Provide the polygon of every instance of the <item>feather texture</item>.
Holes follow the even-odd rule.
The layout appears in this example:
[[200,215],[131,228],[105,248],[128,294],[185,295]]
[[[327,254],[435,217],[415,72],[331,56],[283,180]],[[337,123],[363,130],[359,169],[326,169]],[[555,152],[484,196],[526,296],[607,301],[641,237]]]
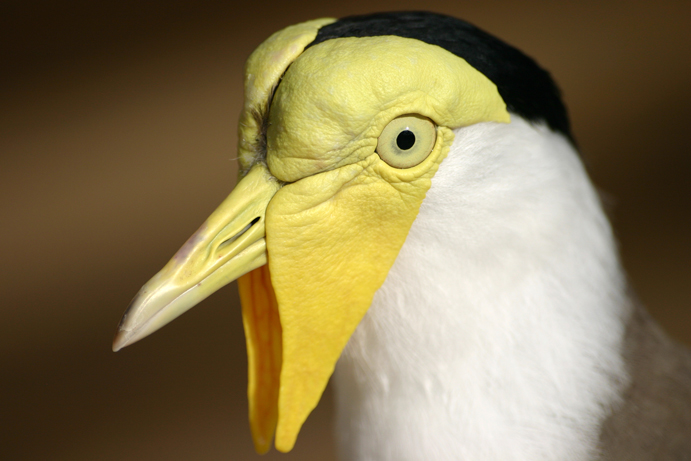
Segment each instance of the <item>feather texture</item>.
[[451,151],[437,173],[398,258],[338,363],[335,376],[338,411],[338,431],[343,458],[362,460],[583,460],[597,457],[600,427],[628,381],[622,356],[625,319],[631,308],[611,229],[577,153],[564,136],[515,116],[510,124],[483,123],[458,129]]

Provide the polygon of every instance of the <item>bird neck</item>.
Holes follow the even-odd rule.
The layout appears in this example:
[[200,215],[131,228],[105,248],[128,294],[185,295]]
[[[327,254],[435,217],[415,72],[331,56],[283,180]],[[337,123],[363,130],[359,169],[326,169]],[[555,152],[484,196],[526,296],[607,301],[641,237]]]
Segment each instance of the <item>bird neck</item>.
[[621,353],[625,316],[629,304],[611,230],[593,188],[572,145],[561,136],[516,118],[510,125],[487,123],[456,130],[456,140],[438,173],[391,271],[342,355],[335,374],[340,442],[345,459],[409,460],[418,459],[589,459],[595,455],[599,432],[607,407],[615,403],[626,377]]

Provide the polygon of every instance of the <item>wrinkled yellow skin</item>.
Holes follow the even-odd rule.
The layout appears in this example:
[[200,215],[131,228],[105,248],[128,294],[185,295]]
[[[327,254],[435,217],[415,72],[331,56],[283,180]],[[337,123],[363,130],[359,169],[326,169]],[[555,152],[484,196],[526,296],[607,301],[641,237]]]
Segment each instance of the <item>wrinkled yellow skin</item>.
[[[267,386],[279,386],[275,447],[281,451],[291,450],[303,423],[318,402],[344,346],[371,304],[375,292],[383,283],[404,242],[437,169],[448,152],[453,139],[452,129],[481,122],[509,122],[509,114],[494,84],[460,58],[436,46],[399,36],[332,39],[310,48],[296,58],[285,73],[270,106],[266,161],[271,174],[286,184],[270,200],[266,214],[266,238],[270,275],[279,314],[281,336],[282,360],[280,381],[266,379]],[[429,157],[410,169],[396,169],[383,162],[375,152],[378,135],[393,118],[406,114],[421,114],[437,123],[437,141]],[[250,401],[276,394],[270,390],[256,391],[257,370],[271,369],[257,365],[273,357],[260,358],[260,350],[278,350],[265,347],[251,347]],[[256,149],[243,151],[245,167],[263,160]],[[246,331],[254,331],[251,307],[243,306]],[[267,429],[260,434],[254,433],[256,447],[258,436],[266,444]],[[243,277],[244,291],[252,290],[252,281]],[[253,136],[251,130],[243,134],[240,130],[248,146]],[[270,427],[274,424],[254,422],[253,427]],[[262,101],[249,101],[246,105],[259,107]],[[255,403],[249,406],[266,408],[267,402]],[[293,43],[271,45],[293,49]],[[262,64],[253,60],[247,71]],[[256,309],[266,310],[266,305],[257,304]],[[267,98],[267,91],[255,93]],[[266,56],[281,55],[275,50]]]
[[279,399],[279,419],[276,436],[276,448],[287,450],[292,447],[301,425],[318,402],[343,348],[370,305],[375,292],[382,284],[401,247],[439,164],[448,151],[453,133],[446,128],[441,128],[434,152],[419,167],[408,170],[395,170],[373,154],[359,162],[308,177],[283,187],[273,198],[267,210],[267,245],[272,282],[276,293],[283,335],[283,361]]
[[374,153],[379,134],[394,117],[406,114],[420,114],[433,120],[437,125],[455,128],[486,121],[509,122],[509,114],[493,83],[463,60],[443,49],[417,40],[391,36],[332,39],[309,48],[290,66],[277,90],[270,110],[267,159],[270,171],[280,180],[291,182],[323,171],[359,161]]
[[260,129],[254,113],[261,114],[267,110],[271,95],[281,76],[292,62],[303,52],[305,46],[314,40],[320,27],[335,21],[331,18],[323,18],[290,26],[275,33],[260,45],[249,57],[245,67],[245,76],[244,80],[245,96],[244,104],[239,123],[239,136],[238,155],[241,171],[245,174],[254,162],[256,155],[258,136]]

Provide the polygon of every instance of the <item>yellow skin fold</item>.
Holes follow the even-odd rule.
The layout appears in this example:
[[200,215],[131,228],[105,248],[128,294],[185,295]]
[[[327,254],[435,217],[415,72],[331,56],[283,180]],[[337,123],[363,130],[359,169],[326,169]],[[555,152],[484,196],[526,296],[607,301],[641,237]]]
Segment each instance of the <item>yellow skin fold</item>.
[[450,130],[442,128],[435,150],[417,171],[395,170],[373,154],[362,161],[309,177],[283,187],[270,203],[267,212],[267,245],[271,278],[276,294],[283,335],[283,364],[281,372],[276,447],[282,451],[290,450],[304,421],[318,402],[343,348],[367,310],[377,289],[381,286],[405,239],[439,164],[448,151],[452,135]]
[[323,18],[290,26],[275,33],[260,45],[249,57],[245,69],[244,87],[245,91],[244,106],[240,116],[238,138],[238,156],[242,174],[246,173],[256,160],[257,152],[261,147],[257,145],[263,142],[260,135],[261,127],[258,119],[267,112],[271,96],[281,76],[292,62],[303,52],[305,46],[313,41],[321,27],[336,20],[332,18]]
[[[332,39],[303,50],[316,36],[319,28],[335,20],[322,19],[292,26],[274,34],[250,56],[246,68],[244,108],[240,120],[238,149],[242,178],[226,202],[211,216],[226,233],[239,236],[218,238],[207,231],[184,246],[185,262],[174,262],[176,271],[196,282],[195,272],[211,270],[189,255],[215,255],[217,241],[229,241],[220,247],[233,258],[222,265],[240,275],[239,286],[248,352],[249,374],[248,390],[250,423],[257,452],[267,452],[275,431],[275,447],[280,451],[290,451],[306,418],[319,401],[341,353],[387,275],[405,241],[434,176],[453,143],[453,129],[483,122],[510,122],[506,106],[493,83],[464,60],[441,48],[412,39],[390,36]],[[204,297],[231,281],[224,277],[206,277],[199,286],[177,284],[171,289],[163,271],[142,288],[143,292],[153,288],[171,293],[160,301],[136,300],[126,314],[113,346],[116,350],[146,336],[152,315],[168,321],[194,305],[180,302],[168,313],[166,299],[198,299],[190,295],[202,289]],[[381,131],[396,117],[412,113],[433,120],[437,129],[436,143],[427,158],[411,168],[399,169],[386,164],[375,151]],[[261,266],[252,252],[265,241],[267,265]],[[247,204],[241,195],[257,197]]]
[[278,395],[282,362],[282,333],[277,304],[267,264],[244,275],[237,280],[242,307],[243,324],[246,338],[248,361],[248,387],[250,426],[256,451],[261,454],[266,453],[270,448],[278,417]]
[[[291,450],[303,423],[318,402],[343,348],[371,304],[375,292],[383,283],[407,235],[437,169],[451,146],[454,128],[487,121],[509,122],[507,110],[493,83],[461,59],[443,49],[416,40],[388,36],[329,40],[306,50],[288,68],[270,104],[266,161],[272,176],[287,182],[270,201],[266,214],[266,234],[270,276],[277,302],[282,334],[282,362],[280,380],[264,380],[279,386],[275,445],[279,451]],[[437,124],[437,141],[431,153],[423,162],[409,169],[396,169],[383,162],[376,153],[377,138],[387,124],[397,116],[413,113],[428,117]],[[250,401],[258,399],[260,394],[250,378]],[[266,433],[255,435],[255,440],[266,440]]]

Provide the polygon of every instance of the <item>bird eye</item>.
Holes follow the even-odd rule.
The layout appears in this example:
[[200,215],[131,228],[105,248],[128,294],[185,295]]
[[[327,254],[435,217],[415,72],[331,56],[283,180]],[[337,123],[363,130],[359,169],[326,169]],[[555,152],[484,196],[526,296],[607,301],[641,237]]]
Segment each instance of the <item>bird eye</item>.
[[419,164],[431,153],[436,141],[436,126],[429,118],[418,115],[404,115],[393,120],[385,127],[378,139],[376,151],[382,160],[394,168],[409,168]]

